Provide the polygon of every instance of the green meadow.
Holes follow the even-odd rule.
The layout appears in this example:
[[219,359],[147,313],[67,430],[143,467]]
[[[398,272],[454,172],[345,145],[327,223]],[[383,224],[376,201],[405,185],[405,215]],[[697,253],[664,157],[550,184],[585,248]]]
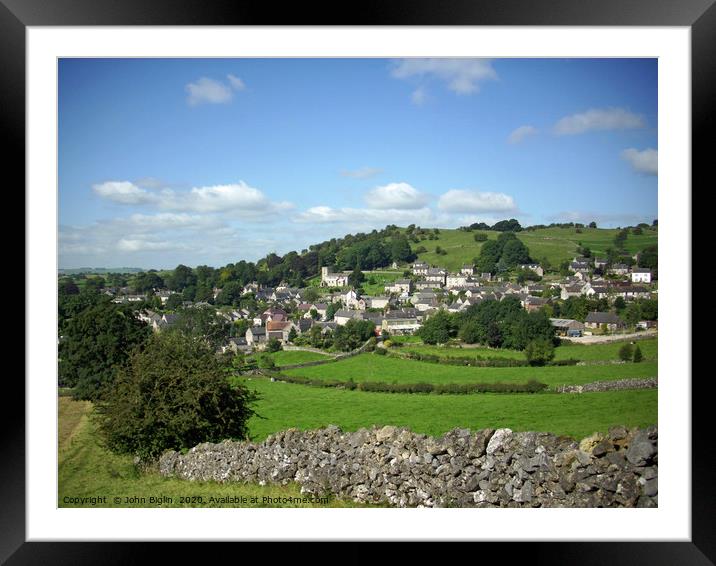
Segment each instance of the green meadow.
[[392,383],[413,383],[424,382],[445,384],[450,383],[524,383],[533,378],[552,387],[568,384],[583,384],[597,381],[627,378],[657,377],[658,372],[656,362],[599,365],[530,367],[475,367],[457,366],[417,361],[366,353],[330,364],[286,370],[285,375],[313,378],[360,382],[373,381]]
[[282,366],[322,360],[327,360],[331,358],[330,354],[325,354],[308,351],[302,351],[280,351],[269,354],[263,354],[270,356],[278,367]]
[[[598,254],[603,254],[609,247],[613,247],[613,241],[619,229],[582,228],[581,233],[577,233],[575,228],[545,228],[532,231],[524,231],[517,233],[517,237],[529,248],[531,257],[539,262],[545,257],[554,266],[558,266],[562,261],[570,260],[576,255],[578,246],[586,247]],[[441,229],[436,240],[423,240],[418,243],[410,242],[413,250],[423,245],[428,251],[418,254],[418,259],[430,264],[445,267],[452,271],[458,270],[464,263],[472,263],[474,258],[478,256],[483,242],[474,242],[474,234],[478,232],[486,234],[489,239],[496,239],[500,233],[495,231],[480,231],[466,232],[457,230]],[[625,243],[624,249],[633,254],[649,246],[657,244],[659,232],[645,229],[642,235],[629,234]],[[440,255],[435,252],[437,245],[447,251],[447,255]]]
[[390,425],[407,427],[416,432],[431,435],[440,435],[456,427],[473,429],[508,427],[516,431],[544,431],[580,439],[596,431],[606,432],[610,427],[620,424],[628,426],[646,426],[657,423],[657,390],[618,391],[576,394],[541,393],[537,394],[490,394],[452,395],[376,393],[329,388],[320,388],[254,378],[245,383],[262,397],[255,407],[258,413],[250,422],[250,432],[258,442],[273,433],[287,428],[314,429],[334,424],[349,432],[364,427]]
[[[473,347],[466,346],[462,347],[437,346],[422,344],[418,337],[409,337],[415,339],[408,342],[399,341],[405,345],[393,351],[435,355],[442,357],[474,357],[525,360],[524,352],[517,350],[499,348]],[[624,345],[624,341],[599,344],[582,345],[564,340],[561,345],[555,348],[555,360],[574,359],[587,362],[602,361],[619,361],[619,350]],[[658,356],[658,341],[655,337],[636,341],[646,362],[656,360]]]

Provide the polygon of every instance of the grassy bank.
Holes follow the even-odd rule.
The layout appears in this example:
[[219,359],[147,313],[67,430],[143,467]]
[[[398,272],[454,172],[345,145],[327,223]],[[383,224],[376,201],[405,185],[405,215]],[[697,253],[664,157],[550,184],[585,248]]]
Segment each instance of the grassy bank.
[[[301,502],[309,496],[301,494],[298,485],[281,486],[246,484],[222,484],[214,482],[190,482],[182,480],[165,478],[156,473],[139,473],[134,465],[130,456],[113,454],[101,446],[95,425],[91,417],[92,403],[79,402],[66,398],[59,398],[58,507],[87,507],[92,505],[80,499],[101,496],[107,498],[97,507],[348,507],[359,505],[330,498],[326,501]],[[277,497],[283,499],[284,503],[276,502]],[[153,503],[151,497],[162,500]]]

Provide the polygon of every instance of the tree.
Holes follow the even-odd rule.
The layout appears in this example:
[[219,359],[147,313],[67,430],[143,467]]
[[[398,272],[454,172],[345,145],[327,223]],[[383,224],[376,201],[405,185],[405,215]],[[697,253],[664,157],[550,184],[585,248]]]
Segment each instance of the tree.
[[334,334],[334,345],[339,349],[343,351],[351,351],[363,345],[367,340],[375,335],[375,324],[368,320],[363,320],[351,319],[344,325],[337,327]]
[[446,343],[455,332],[455,328],[452,315],[443,311],[439,311],[427,319],[416,333],[426,344],[437,344]]
[[288,341],[293,343],[298,336],[298,333],[295,328],[296,327],[292,327],[288,335]]
[[174,310],[182,306],[182,295],[178,293],[174,293],[169,296],[165,304],[165,308],[169,310]]
[[248,435],[248,420],[255,413],[251,407],[257,398],[255,393],[239,385],[229,385],[227,369],[204,342],[181,334],[157,334],[150,339],[145,349],[134,351],[127,366],[119,372],[108,396],[97,405],[100,431],[109,449],[118,453],[135,454],[145,459],[155,458],[168,449],[178,450],[187,449],[204,442],[217,442],[227,439],[246,439]]
[[151,332],[145,323],[137,319],[131,307],[112,303],[108,298],[90,306],[68,320],[63,330],[59,346],[59,386],[74,387],[74,395],[76,399],[97,400],[104,392],[105,388],[113,382],[119,367],[127,361],[130,351],[146,342]]
[[475,233],[473,237],[475,242],[482,242],[487,241],[488,238],[486,234],[482,233]]
[[276,338],[272,338],[268,340],[265,350],[266,352],[271,353],[277,352],[283,349],[280,341]]
[[304,300],[309,303],[313,303],[317,301],[318,300],[320,296],[317,289],[310,287],[306,289],[304,296]]
[[60,296],[65,295],[78,295],[80,292],[79,288],[76,284],[72,278],[64,278],[59,281],[58,286],[58,292]]
[[[166,283],[167,287],[171,290],[182,291],[190,286],[195,286],[197,279],[192,270],[192,269],[184,265],[180,264],[175,269],[173,273],[167,278]],[[189,300],[193,300],[193,298]]]
[[618,353],[620,359],[625,362],[630,361],[633,357],[633,346],[629,343],[625,343],[620,349]]
[[640,363],[643,359],[643,355],[638,345],[637,345],[634,350],[633,357],[633,362],[636,363]]
[[184,334],[187,336],[203,340],[213,348],[217,349],[224,344],[231,334],[231,324],[227,319],[222,316],[218,316],[216,310],[210,306],[193,306],[191,307],[182,309],[177,312],[177,317],[173,323],[164,332],[172,333],[177,332]]
[[354,287],[358,287],[362,284],[365,279],[365,277],[360,268],[360,264],[356,262],[354,269],[348,277],[348,284]]
[[594,229],[598,228],[596,222],[593,221],[589,223],[588,227]]
[[524,350],[527,361],[532,366],[543,366],[554,358],[555,354],[553,342],[549,340],[541,338],[529,342]]

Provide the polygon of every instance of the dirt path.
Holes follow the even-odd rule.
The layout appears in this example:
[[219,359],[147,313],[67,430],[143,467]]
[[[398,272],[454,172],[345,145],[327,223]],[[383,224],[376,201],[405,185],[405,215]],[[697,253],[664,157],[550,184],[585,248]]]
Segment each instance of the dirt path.
[[653,330],[647,330],[642,332],[626,334],[608,335],[596,335],[570,338],[562,337],[563,340],[580,344],[592,344],[613,342],[657,337],[659,331]]

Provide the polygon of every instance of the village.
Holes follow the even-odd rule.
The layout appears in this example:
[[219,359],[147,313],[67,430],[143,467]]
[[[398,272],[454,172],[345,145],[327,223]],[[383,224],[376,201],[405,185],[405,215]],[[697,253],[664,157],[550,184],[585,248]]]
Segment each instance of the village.
[[[321,270],[319,287],[293,288],[283,284],[273,287],[262,287],[254,282],[243,287],[242,296],[252,296],[257,309],[218,307],[217,313],[233,324],[244,321],[239,327],[247,327],[243,335],[229,337],[221,349],[248,352],[264,349],[271,340],[287,346],[316,327],[324,337],[353,319],[373,322],[376,335],[410,335],[419,330],[424,322],[438,312],[460,313],[484,301],[516,297],[527,312],[540,311],[553,312],[553,304],[575,297],[604,300],[609,305],[624,305],[634,300],[657,298],[658,290],[650,269],[616,263],[608,266],[606,258],[576,256],[569,264],[570,276],[548,275],[539,263],[521,264],[512,271],[513,277],[476,273],[473,265],[463,265],[458,273],[420,261],[402,267],[394,263],[392,267],[400,277],[385,285],[383,294],[366,295],[349,283],[350,272],[332,272],[325,266]],[[630,324],[611,309],[589,312],[583,321],[549,316],[557,335],[570,338],[600,334],[612,334],[651,329],[657,326],[656,320],[639,320]],[[157,331],[172,325],[178,315],[168,309],[143,309],[137,316]],[[148,296],[129,293],[130,288],[105,289],[116,303],[145,301]],[[153,293],[165,306],[173,292],[166,289],[154,289]],[[211,307],[211,303],[182,301],[181,308]],[[214,288],[214,300],[222,290]],[[318,300],[307,300],[318,295]]]

